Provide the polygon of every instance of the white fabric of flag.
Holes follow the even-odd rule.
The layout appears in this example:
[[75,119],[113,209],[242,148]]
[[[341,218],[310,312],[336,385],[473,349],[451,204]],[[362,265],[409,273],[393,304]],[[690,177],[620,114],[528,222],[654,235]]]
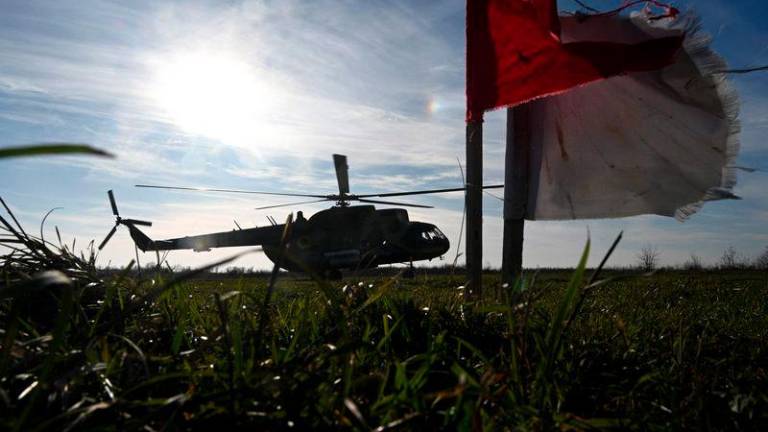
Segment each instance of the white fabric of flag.
[[534,220],[609,218],[648,214],[671,216],[683,220],[700,209],[705,201],[737,198],[731,193],[736,181],[733,165],[739,149],[738,97],[723,73],[726,63],[709,48],[710,39],[699,32],[697,19],[689,14],[652,21],[641,12],[627,17],[562,17],[562,41],[597,40],[631,43],[654,37],[686,33],[684,46],[673,64],[659,71],[627,74],[585,85],[560,95],[540,99],[530,103],[530,172],[526,218]]

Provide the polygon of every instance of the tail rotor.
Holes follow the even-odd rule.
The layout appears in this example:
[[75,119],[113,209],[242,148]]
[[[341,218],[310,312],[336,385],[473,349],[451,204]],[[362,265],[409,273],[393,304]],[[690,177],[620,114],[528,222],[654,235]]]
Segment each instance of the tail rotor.
[[115,233],[117,229],[117,223],[116,225],[112,227],[112,228],[104,239],[97,248],[101,251],[104,247],[109,241]]
[[108,195],[113,214],[113,215],[117,217],[119,221],[120,217],[119,212],[117,207],[113,192],[112,190],[108,190]]
[[103,249],[115,233],[119,225],[123,225],[130,228],[132,226],[152,226],[152,222],[133,219],[124,219],[120,216],[114,195],[112,190],[108,190],[108,195],[112,211],[116,219],[115,224],[98,247],[99,251]]

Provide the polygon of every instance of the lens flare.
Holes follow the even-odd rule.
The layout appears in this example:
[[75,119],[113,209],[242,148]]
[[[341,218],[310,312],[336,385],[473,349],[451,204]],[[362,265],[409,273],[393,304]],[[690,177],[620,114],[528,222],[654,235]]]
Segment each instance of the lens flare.
[[433,96],[430,96],[430,97],[427,102],[426,107],[426,111],[427,113],[430,117],[435,114],[440,110],[441,106],[437,99]]

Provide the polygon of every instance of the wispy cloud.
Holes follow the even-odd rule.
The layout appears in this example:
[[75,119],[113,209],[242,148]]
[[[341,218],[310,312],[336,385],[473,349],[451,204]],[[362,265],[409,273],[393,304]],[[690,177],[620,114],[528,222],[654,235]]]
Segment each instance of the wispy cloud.
[[[162,237],[226,229],[234,218],[252,224],[265,218],[251,208],[286,201],[265,197],[217,196],[134,190],[130,185],[140,182],[264,190],[332,192],[337,188],[329,155],[340,152],[349,156],[353,192],[460,186],[456,157],[464,158],[464,1],[406,2],[359,2],[279,0],[169,2],[84,0],[80,2],[6,1],[0,25],[0,145],[51,140],[85,141],[108,149],[119,157],[115,160],[63,158],[29,161],[3,167],[2,194],[11,192],[31,225],[50,207],[64,204],[68,209],[55,217],[75,235],[93,239],[106,233],[112,220],[103,191],[116,188],[123,213],[157,221],[151,232]],[[746,251],[758,250],[762,228],[768,201],[760,186],[765,182],[757,173],[736,190],[748,200],[709,207],[694,220],[683,225],[653,217],[611,221],[529,223],[525,260],[534,265],[572,265],[585,239],[587,225],[600,246],[609,243],[620,228],[627,229],[626,248],[617,254],[617,263],[631,263],[642,240],[663,245],[667,261],[681,260],[693,249],[715,256],[722,245],[732,241]],[[715,41],[737,64],[764,46],[765,31],[742,12],[743,6],[719,0],[700,1],[708,28],[723,29]],[[744,95],[744,165],[762,167],[768,158],[762,141],[768,110],[764,84],[751,78],[737,78]],[[485,180],[503,180],[504,112],[492,112],[485,122]],[[437,210],[412,212],[413,218],[436,222],[456,243],[461,217],[461,194],[419,198],[419,202],[439,205]],[[501,239],[500,202],[486,196],[486,258],[496,266],[499,262]],[[129,260],[132,248],[126,235],[117,237],[104,258]],[[204,262],[213,255],[181,254],[178,259],[190,263]],[[202,82],[211,88],[194,88]],[[215,69],[229,63],[227,71]]]

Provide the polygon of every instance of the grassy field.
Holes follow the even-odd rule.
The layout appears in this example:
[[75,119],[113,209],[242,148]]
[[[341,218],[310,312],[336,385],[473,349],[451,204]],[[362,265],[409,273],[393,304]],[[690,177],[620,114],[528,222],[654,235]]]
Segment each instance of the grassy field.
[[496,274],[487,273],[482,300],[466,299],[460,276],[422,274],[410,280],[394,276],[370,276],[325,283],[281,277],[269,291],[269,276],[229,278],[194,272],[175,274],[146,268],[140,277],[132,271],[106,274],[95,269],[93,257],[73,255],[66,246],[45,243],[5,222],[3,244],[16,250],[0,258],[0,426],[7,430],[277,430],[336,429],[377,430],[544,430],[635,429],[766,430],[768,426],[768,275],[762,271],[659,272],[651,276],[606,270],[595,282],[586,268],[530,274],[514,287],[502,287]]

